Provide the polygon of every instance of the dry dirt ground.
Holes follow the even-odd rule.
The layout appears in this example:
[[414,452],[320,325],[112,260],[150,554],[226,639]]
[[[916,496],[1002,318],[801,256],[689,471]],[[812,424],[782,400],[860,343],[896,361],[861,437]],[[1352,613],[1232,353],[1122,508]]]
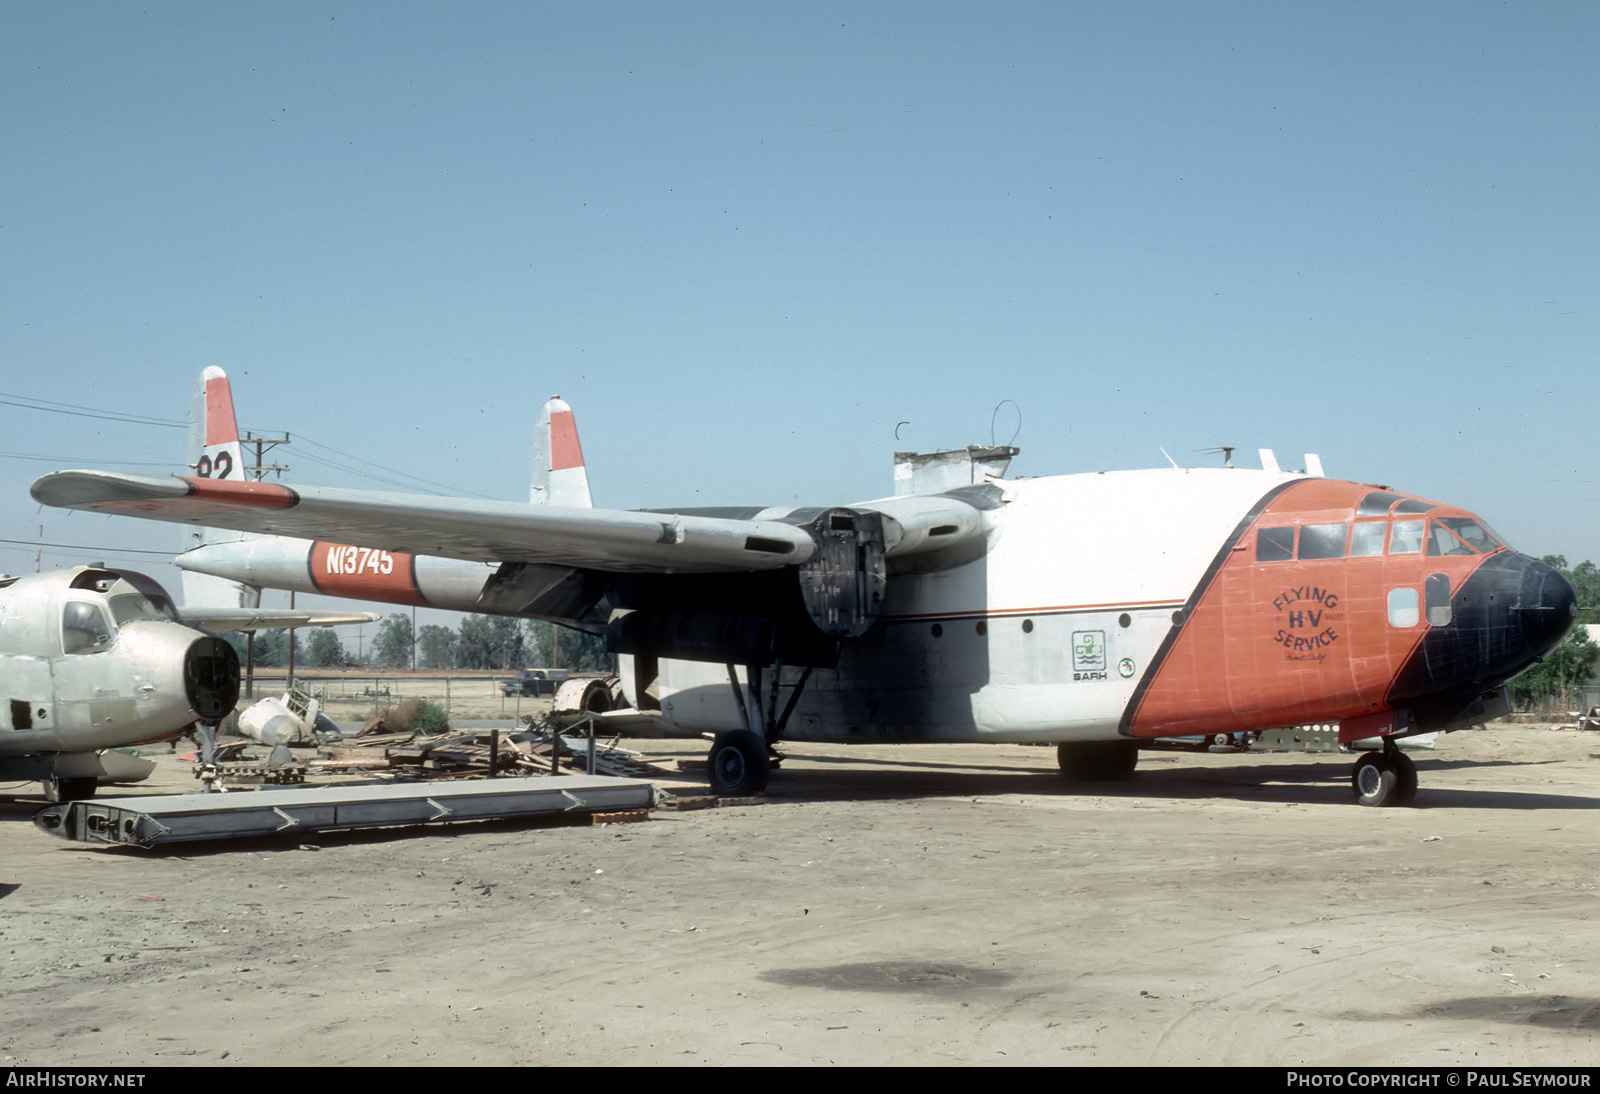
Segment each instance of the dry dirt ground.
[[[264,841],[141,851],[66,844],[33,829],[37,797],[0,797],[0,958],[6,966],[0,1065],[947,1064],[1592,1065],[1600,1058],[1600,813],[1600,738],[1544,728],[1512,727],[1456,734],[1421,756],[1415,808],[1366,810],[1351,803],[1348,756],[1146,754],[1130,784],[1067,787],[1054,772],[1052,751],[1016,746],[794,746],[764,805],[656,815],[650,822],[596,827],[481,826],[325,836],[308,845]],[[701,755],[697,742],[641,742],[658,757]],[[162,773],[174,790],[194,785],[172,764]]]

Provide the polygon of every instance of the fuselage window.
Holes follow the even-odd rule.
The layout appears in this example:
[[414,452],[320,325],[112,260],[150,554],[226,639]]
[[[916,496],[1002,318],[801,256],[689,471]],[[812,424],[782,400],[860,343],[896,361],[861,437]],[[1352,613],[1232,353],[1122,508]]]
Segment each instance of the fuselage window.
[[1304,525],[1300,531],[1298,557],[1303,560],[1341,558],[1345,557],[1349,526],[1345,524]]
[[1390,542],[1389,555],[1415,554],[1420,553],[1425,525],[1424,521],[1398,521],[1393,524]]
[[69,601],[63,606],[62,619],[63,650],[66,654],[93,653],[109,649],[114,642],[114,633],[108,620],[98,604],[84,601]]
[[1400,495],[1387,491],[1375,491],[1366,495],[1361,501],[1356,515],[1360,517],[1385,516],[1393,504],[1400,500]]
[[1412,628],[1419,622],[1419,601],[1416,588],[1395,588],[1388,593],[1388,618],[1390,625],[1399,628]]
[[1427,621],[1430,626],[1446,626],[1452,621],[1452,613],[1450,582],[1448,575],[1436,573],[1428,576],[1424,586]]
[[1354,524],[1352,531],[1350,553],[1351,557],[1363,557],[1378,556],[1383,553],[1384,537],[1388,526],[1386,522],[1377,521]]
[[1295,527],[1281,527],[1277,528],[1263,528],[1258,531],[1257,562],[1282,561],[1293,558],[1294,537]]
[[1474,555],[1475,551],[1464,543],[1439,521],[1435,521],[1431,526],[1427,554],[1431,557]]

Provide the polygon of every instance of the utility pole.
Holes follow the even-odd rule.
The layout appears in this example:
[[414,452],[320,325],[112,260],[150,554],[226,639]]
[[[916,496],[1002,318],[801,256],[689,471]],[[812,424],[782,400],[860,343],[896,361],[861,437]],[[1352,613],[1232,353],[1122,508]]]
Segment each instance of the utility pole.
[[[289,468],[276,465],[269,467],[263,466],[264,453],[277,445],[290,443],[289,433],[284,433],[281,439],[261,437],[247,431],[240,441],[241,449],[253,446],[255,458],[253,464],[248,464],[242,469],[248,481],[261,481],[268,470],[280,476]],[[246,637],[245,694],[247,698],[254,698],[254,631],[248,631]],[[288,630],[288,681],[292,684],[294,669],[293,651],[294,631]],[[291,608],[293,605],[293,593],[291,593]]]
[[269,466],[264,464],[264,454],[273,448],[291,443],[290,436],[286,431],[281,438],[258,436],[247,431],[240,441],[241,447],[254,449],[254,462],[243,469],[252,481],[262,481],[268,471],[280,477],[290,468],[274,464]]

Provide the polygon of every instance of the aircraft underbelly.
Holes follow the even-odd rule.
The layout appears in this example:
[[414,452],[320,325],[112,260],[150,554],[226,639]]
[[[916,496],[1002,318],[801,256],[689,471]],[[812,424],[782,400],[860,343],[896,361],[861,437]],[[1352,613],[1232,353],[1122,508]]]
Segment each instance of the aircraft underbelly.
[[[813,670],[783,735],[796,739],[828,741],[1052,741],[1113,738],[1141,671],[1171,626],[1170,608],[1132,608],[1114,612],[1045,612],[1033,614],[950,617],[882,622],[861,639],[845,644],[837,668]],[[710,733],[745,725],[724,665],[662,660],[658,689],[665,718],[686,731]],[[800,671],[786,668],[777,703],[785,705]],[[742,690],[748,702],[745,669],[736,669]]]

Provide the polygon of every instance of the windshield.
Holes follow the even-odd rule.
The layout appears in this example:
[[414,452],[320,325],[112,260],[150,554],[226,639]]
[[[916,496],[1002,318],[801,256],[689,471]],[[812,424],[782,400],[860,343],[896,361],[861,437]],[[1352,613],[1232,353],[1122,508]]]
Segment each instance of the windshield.
[[1440,517],[1438,523],[1443,524],[1468,544],[1480,552],[1488,553],[1507,544],[1479,522],[1470,518],[1452,517]]
[[165,618],[158,608],[142,595],[137,593],[124,593],[108,597],[108,601],[115,624],[119,628],[124,624],[132,620],[159,619]]

